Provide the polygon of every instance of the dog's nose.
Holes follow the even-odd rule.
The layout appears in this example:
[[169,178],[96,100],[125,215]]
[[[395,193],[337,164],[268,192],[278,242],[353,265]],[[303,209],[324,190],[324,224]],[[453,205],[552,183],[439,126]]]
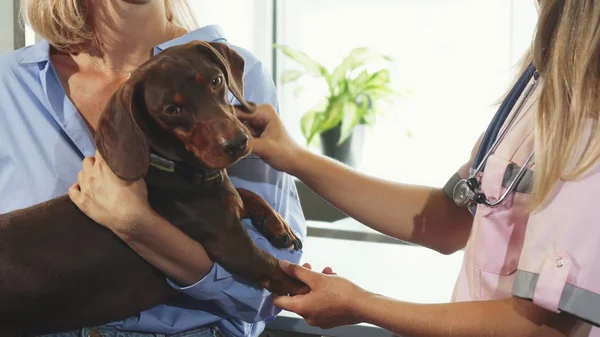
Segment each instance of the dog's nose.
[[233,158],[237,158],[246,152],[248,144],[248,136],[244,131],[239,131],[234,137],[224,142],[224,151],[229,157]]

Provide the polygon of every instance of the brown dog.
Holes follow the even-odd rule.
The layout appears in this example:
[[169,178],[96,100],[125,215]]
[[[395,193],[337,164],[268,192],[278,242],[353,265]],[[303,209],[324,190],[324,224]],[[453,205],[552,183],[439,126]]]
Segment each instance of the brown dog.
[[[153,209],[192,238],[203,245],[213,260],[232,273],[259,287],[263,286],[277,294],[295,294],[307,291],[305,286],[281,272],[276,259],[256,246],[240,221],[249,217],[255,226],[277,247],[283,249],[300,249],[301,243],[281,217],[259,196],[247,190],[236,190],[230,182],[225,169],[250,152],[252,140],[248,129],[235,118],[235,112],[227,97],[230,90],[242,105],[241,109],[251,112],[255,106],[245,101],[242,94],[243,58],[224,44],[197,42],[169,48],[142,65],[110,99],[100,120],[96,137],[97,148],[113,172],[122,179],[131,181],[145,178],[148,187],[149,201]],[[179,293],[167,284],[165,276],[144,260],[111,232],[85,216],[66,196],[0,216],[0,337],[57,332],[121,320],[167,301]]]

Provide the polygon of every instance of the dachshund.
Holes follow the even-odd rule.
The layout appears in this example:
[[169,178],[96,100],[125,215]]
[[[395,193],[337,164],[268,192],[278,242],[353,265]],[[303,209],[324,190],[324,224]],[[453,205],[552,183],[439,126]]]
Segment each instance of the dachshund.
[[[111,97],[103,110],[94,139],[98,150],[116,176],[126,181],[145,179],[150,206],[160,215],[204,247],[212,260],[253,286],[265,288],[278,295],[307,293],[307,286],[282,272],[275,257],[260,249],[253,241],[242,223],[242,219],[251,219],[253,225],[277,248],[299,250],[303,244],[282,217],[259,196],[248,190],[234,188],[225,169],[251,153],[252,132],[236,118],[235,109],[252,114],[256,106],[243,98],[244,59],[224,43],[194,41],[186,44],[168,48],[141,65]],[[87,326],[95,326],[131,317],[142,311],[167,302],[180,293],[169,285],[164,274],[146,261],[109,230],[87,217],[66,195],[0,216],[0,336],[26,336],[72,330]],[[227,100],[230,91],[240,104],[237,108]]]

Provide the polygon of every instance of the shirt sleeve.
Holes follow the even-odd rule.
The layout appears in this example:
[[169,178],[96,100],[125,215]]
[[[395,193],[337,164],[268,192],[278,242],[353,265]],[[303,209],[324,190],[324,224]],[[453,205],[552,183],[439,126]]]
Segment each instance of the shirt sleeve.
[[[281,310],[272,304],[272,296],[269,291],[251,286],[227,271],[219,263],[214,263],[212,269],[203,279],[192,285],[185,287],[178,286],[175,282],[168,280],[172,287],[198,300],[212,301],[227,315],[221,323],[222,327],[235,335],[243,335],[254,328],[251,323],[261,322],[275,317]],[[248,189],[258,194],[274,208],[288,223],[300,238],[304,240],[306,233],[305,220],[297,194],[296,187],[292,177],[284,173],[277,171],[258,158],[252,157],[241,161],[236,169],[228,170],[234,186]],[[278,108],[276,89],[272,79],[261,63],[256,63],[246,74],[244,80],[244,95],[247,100],[259,104],[270,104]],[[284,259],[294,263],[300,263],[302,251],[291,251],[277,249],[259,232],[253,226],[249,220],[243,220],[245,227],[256,244],[263,250],[279,259]]]
[[469,175],[469,171],[472,166],[483,138],[483,133],[477,141],[471,152],[469,160],[457,170],[457,171],[447,182],[442,189],[448,198],[453,199],[454,188],[458,182],[462,179],[466,179]]
[[555,187],[552,194],[540,209],[530,214],[525,234],[524,242],[512,290],[514,296],[529,299],[539,306],[553,312],[567,312],[596,326],[600,326],[600,222],[600,209],[595,195],[600,188],[600,166],[597,162],[583,177],[574,181],[559,181]]

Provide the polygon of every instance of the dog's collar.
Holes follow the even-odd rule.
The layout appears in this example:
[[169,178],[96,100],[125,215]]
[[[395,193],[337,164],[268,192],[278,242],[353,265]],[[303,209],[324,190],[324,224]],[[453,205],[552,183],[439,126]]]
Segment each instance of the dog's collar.
[[175,162],[150,152],[150,166],[162,171],[167,172],[176,173],[191,181],[194,184],[203,184],[212,181],[219,183],[223,180],[223,175],[222,170],[211,170],[213,169],[203,170],[195,169],[182,163],[175,163]]

